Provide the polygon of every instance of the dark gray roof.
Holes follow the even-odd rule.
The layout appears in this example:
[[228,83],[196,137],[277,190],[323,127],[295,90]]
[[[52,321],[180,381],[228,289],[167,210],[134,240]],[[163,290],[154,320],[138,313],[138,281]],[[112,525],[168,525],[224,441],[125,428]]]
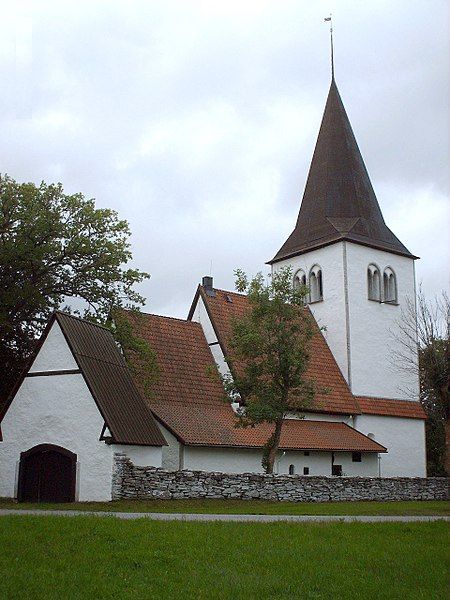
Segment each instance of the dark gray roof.
[[415,258],[386,225],[336,84],[333,78],[330,89],[295,229],[269,264],[273,263],[340,240],[346,240],[380,249]]
[[[40,340],[34,357],[38,353],[55,320],[58,322],[88,387],[111,434],[113,443],[158,446],[162,446],[167,444],[148,406],[141,396],[133,381],[124,359],[115,342],[111,331],[106,328],[57,310],[52,316]],[[6,412],[21,384],[26,373],[24,373],[22,379],[18,382],[1,415],[0,420]]]

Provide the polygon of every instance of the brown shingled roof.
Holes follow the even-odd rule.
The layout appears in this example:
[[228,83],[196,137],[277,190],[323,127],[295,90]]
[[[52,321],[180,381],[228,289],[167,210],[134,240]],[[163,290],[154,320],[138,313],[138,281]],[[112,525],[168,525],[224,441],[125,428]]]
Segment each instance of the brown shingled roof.
[[342,240],[346,240],[410,257],[415,258],[386,225],[336,84],[333,78],[330,88],[323,117],[314,152],[295,229],[269,264]]
[[[38,353],[55,321],[58,323],[69,346],[88,387],[111,434],[113,442],[120,444],[131,444],[155,446],[162,446],[167,444],[152,414],[137,388],[110,331],[104,327],[57,310],[50,319],[40,340],[30,365]],[[1,421],[28,371],[28,368],[16,386],[0,416]]]
[[390,399],[356,396],[356,398],[363,414],[371,414],[384,416],[403,417],[407,418],[424,419],[428,418],[420,402],[414,401]]
[[[272,425],[264,424],[249,428],[236,428],[237,418],[229,403],[225,399],[225,393],[218,375],[215,363],[200,324],[195,322],[142,313],[138,315],[124,311],[123,315],[132,322],[134,333],[148,342],[157,355],[159,371],[159,378],[147,396],[147,402],[157,419],[183,443],[189,445],[256,448],[261,448],[270,436]],[[287,420],[283,426],[281,445],[282,449],[337,450],[375,452],[384,452],[385,448],[345,424],[303,420]],[[139,375],[135,378],[139,386]]]
[[[319,412],[339,414],[358,414],[360,410],[318,326],[311,341],[310,362],[306,375],[318,384],[318,390],[313,408],[314,412]],[[225,355],[227,354],[227,347],[232,331],[232,321],[241,317],[249,310],[249,303],[246,295],[216,289],[214,296],[207,294],[202,286],[198,287],[197,297],[201,295],[214,328],[216,334]],[[191,317],[194,312],[191,308]],[[310,310],[306,306],[304,310]],[[196,302],[194,298],[193,307]]]

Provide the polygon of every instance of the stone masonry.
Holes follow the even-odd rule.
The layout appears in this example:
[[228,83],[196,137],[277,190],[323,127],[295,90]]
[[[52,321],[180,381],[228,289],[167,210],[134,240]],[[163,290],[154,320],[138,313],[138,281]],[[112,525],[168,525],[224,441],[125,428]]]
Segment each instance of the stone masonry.
[[449,481],[445,478],[405,478],[334,477],[256,474],[252,473],[236,474],[196,471],[169,471],[152,467],[135,466],[124,454],[116,453],[114,459],[114,467],[112,489],[112,500],[125,499],[177,499],[184,498],[241,499],[259,499],[298,502],[354,501],[363,500],[382,501],[405,500],[445,500],[449,498]]

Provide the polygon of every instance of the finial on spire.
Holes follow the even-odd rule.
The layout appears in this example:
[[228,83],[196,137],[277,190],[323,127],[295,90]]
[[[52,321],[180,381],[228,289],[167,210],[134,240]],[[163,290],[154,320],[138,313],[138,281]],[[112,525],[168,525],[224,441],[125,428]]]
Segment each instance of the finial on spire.
[[326,18],[324,18],[324,21],[330,23],[330,34],[331,54],[331,64],[332,80],[334,80],[334,58],[333,39],[333,35],[332,16],[330,12],[330,16]]

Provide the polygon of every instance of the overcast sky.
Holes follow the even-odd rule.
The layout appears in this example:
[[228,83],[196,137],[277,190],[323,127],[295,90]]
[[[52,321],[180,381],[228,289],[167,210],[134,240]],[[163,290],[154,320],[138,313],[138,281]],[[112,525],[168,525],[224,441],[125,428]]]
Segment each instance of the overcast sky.
[[196,287],[202,276],[212,274],[217,287],[233,289],[233,270],[239,266],[251,274],[270,271],[263,263],[272,258],[294,227],[330,83],[329,32],[323,18],[334,13],[336,79],[387,224],[413,254],[419,255],[417,276],[429,296],[448,286],[449,272],[449,17],[447,0],[389,1],[189,0],[14,2],[0,2],[0,171],[20,181],[61,182],[67,193],[79,192],[95,198],[98,206],[115,208],[131,224],[134,264],[152,275],[140,290],[147,298],[146,311],[185,318]]

